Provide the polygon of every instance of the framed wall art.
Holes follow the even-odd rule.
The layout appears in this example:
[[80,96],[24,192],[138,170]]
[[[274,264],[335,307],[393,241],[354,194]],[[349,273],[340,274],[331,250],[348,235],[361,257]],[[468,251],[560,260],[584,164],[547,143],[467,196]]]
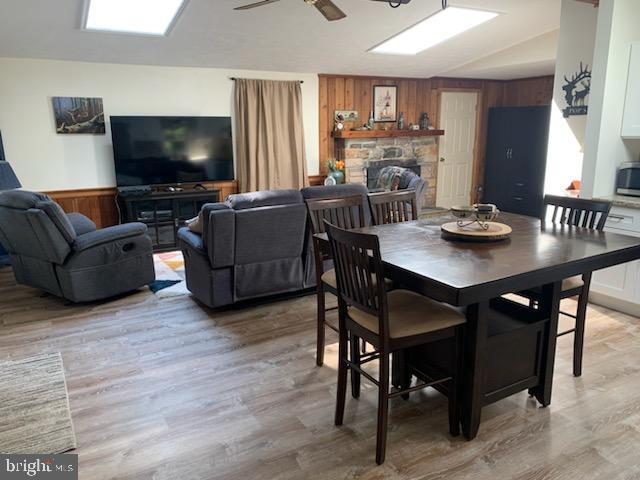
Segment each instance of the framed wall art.
[[374,118],[374,122],[395,122],[397,119],[397,86],[381,85],[375,85],[373,88],[373,92],[374,106],[373,104]]
[[62,134],[105,134],[105,129],[103,105],[102,98],[74,97],[53,97],[52,100],[57,133]]

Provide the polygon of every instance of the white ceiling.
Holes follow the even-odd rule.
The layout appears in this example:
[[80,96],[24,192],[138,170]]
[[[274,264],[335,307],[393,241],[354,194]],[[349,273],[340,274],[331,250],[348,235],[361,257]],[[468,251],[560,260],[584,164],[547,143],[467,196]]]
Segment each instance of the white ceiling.
[[475,60],[447,73],[448,76],[457,77],[503,79],[521,78],[547,74],[554,75],[558,40],[559,30],[554,30],[500,51],[491,55]]
[[[438,10],[442,0],[414,0],[409,4],[392,10],[386,3],[366,0],[333,0],[349,17],[329,23],[312,7],[299,0],[284,0],[252,10],[236,11],[231,9],[252,0],[190,0],[168,38],[89,32],[80,29],[83,0],[0,0],[0,56],[136,64],[211,67],[282,71],[419,77],[460,76],[504,79],[553,73],[555,44],[543,35],[559,28],[560,0],[450,0],[451,5],[476,7],[504,13],[491,21],[415,56],[395,56],[367,53],[368,49]],[[539,44],[534,39],[541,36],[545,41]],[[481,66],[486,58],[487,67]],[[519,60],[514,61],[514,51]]]

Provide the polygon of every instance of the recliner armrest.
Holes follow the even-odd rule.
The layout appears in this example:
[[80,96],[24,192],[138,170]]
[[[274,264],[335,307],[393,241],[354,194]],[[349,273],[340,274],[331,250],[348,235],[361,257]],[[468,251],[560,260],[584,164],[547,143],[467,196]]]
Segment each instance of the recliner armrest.
[[235,211],[229,208],[223,209],[204,210],[207,220],[204,224],[206,227],[203,231],[203,243],[210,261],[212,268],[220,268],[234,265],[235,261],[235,219]]
[[182,244],[194,249],[205,255],[207,253],[203,243],[202,235],[194,232],[185,227],[178,229],[178,236]]
[[77,237],[73,244],[73,251],[82,251],[93,247],[99,245],[126,238],[133,237],[146,234],[147,228],[145,224],[137,222],[130,223],[109,227],[84,234]]

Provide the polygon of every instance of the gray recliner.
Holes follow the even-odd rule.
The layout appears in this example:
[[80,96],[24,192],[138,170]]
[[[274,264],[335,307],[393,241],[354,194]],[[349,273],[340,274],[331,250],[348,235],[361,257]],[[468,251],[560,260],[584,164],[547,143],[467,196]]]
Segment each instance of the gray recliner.
[[155,279],[151,241],[146,233],[147,227],[141,223],[130,223],[97,230],[95,224],[89,218],[77,213],[65,214],[61,207],[44,194],[26,191],[13,190],[0,193],[0,242],[9,253],[17,282],[37,288],[74,302],[87,302],[106,298],[132,290],[147,284]]
[[183,227],[178,233],[185,262],[187,287],[195,297],[210,307],[219,307],[250,299],[301,290],[304,286],[305,268],[304,256],[306,224],[306,208],[299,190],[274,190],[232,195],[223,203],[205,204],[202,209],[202,236]]
[[410,169],[397,166],[388,166],[381,169],[376,180],[376,190],[380,189],[385,190],[385,183],[392,180],[394,176],[397,180],[397,190],[411,189],[416,191],[416,204],[418,212],[420,212],[425,202],[425,196],[427,192],[428,183],[418,175]]

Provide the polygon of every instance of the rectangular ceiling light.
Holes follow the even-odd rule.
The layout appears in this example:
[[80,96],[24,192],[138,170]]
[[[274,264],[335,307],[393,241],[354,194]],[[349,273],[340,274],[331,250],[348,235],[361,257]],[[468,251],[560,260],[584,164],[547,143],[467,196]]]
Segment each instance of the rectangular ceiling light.
[[181,11],[186,0],[87,0],[84,28],[88,30],[163,36],[167,34]]
[[447,7],[395,36],[374,47],[370,51],[375,53],[403,55],[414,55],[435,45],[445,41],[463,32],[475,27],[496,17],[498,13],[488,11],[457,7]]

